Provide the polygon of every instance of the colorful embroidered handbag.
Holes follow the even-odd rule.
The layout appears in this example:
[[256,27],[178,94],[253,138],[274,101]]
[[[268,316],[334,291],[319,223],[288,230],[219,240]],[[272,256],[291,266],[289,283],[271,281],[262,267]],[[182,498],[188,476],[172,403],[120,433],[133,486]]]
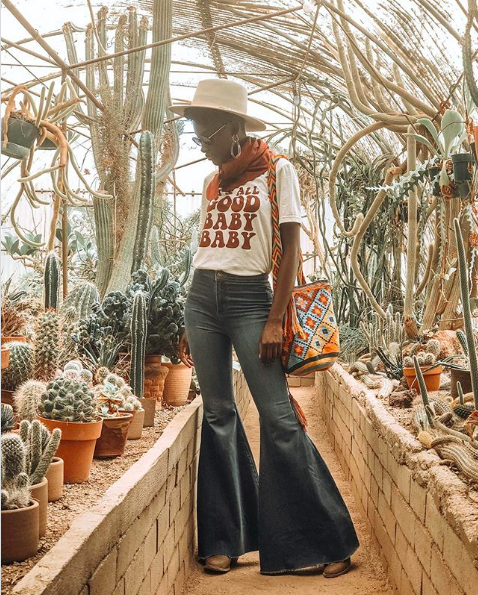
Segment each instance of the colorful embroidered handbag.
[[[298,286],[294,287],[284,318],[283,341],[281,359],[286,374],[300,376],[316,371],[321,371],[331,367],[338,357],[340,352],[338,328],[334,313],[330,283],[325,278],[311,283],[307,283],[302,268],[303,258],[300,250],[299,266],[297,274]],[[277,278],[282,255],[282,246],[279,227],[279,210],[276,192],[276,163],[284,155],[274,155],[270,162],[268,177],[269,198],[271,203],[273,236],[272,259],[273,289],[276,288]]]

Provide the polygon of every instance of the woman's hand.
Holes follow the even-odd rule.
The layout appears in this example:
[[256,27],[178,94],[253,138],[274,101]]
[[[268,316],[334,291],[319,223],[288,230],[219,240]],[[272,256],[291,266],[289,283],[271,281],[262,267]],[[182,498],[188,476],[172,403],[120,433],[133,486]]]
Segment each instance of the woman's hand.
[[280,358],[282,347],[282,336],[283,334],[282,321],[270,321],[268,320],[263,330],[259,346],[259,357],[264,364],[271,364],[275,358]]
[[191,356],[189,344],[186,333],[185,331],[180,338],[179,349],[179,359],[188,367],[193,367],[194,363]]

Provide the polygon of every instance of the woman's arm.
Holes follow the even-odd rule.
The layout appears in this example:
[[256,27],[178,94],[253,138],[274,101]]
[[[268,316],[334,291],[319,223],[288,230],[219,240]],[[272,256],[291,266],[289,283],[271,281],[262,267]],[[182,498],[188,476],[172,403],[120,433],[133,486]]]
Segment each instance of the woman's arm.
[[276,357],[280,357],[282,345],[282,331],[283,317],[295,283],[299,261],[300,239],[300,223],[294,222],[285,222],[280,225],[280,230],[282,245],[282,258],[278,273],[277,283],[268,319],[264,328],[259,345],[259,357],[263,363],[270,364]]

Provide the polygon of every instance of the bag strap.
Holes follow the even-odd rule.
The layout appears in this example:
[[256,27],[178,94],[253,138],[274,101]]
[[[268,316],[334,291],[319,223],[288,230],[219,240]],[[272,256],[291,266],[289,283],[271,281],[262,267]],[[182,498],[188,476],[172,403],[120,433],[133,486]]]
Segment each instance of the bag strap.
[[[274,291],[276,286],[278,273],[282,257],[282,243],[280,234],[279,219],[279,209],[277,197],[276,182],[276,166],[279,159],[282,158],[288,159],[285,155],[279,154],[273,154],[269,162],[268,177],[268,187],[269,199],[271,204],[272,220],[272,265],[273,285]],[[297,275],[297,281],[299,285],[305,284],[306,280],[303,271],[303,255],[299,246],[299,261]]]
[[[282,257],[282,243],[280,235],[279,220],[279,211],[276,187],[276,166],[278,161],[281,157],[287,159],[286,155],[277,154],[273,154],[270,160],[268,172],[268,183],[269,199],[271,204],[272,220],[272,264],[273,286],[275,292],[279,269]],[[294,334],[306,339],[306,334],[303,330],[298,320],[295,302],[291,296],[285,312],[284,325],[284,330],[290,325]],[[299,261],[297,273],[297,280],[299,285],[304,285],[306,281],[303,271],[303,258],[301,250],[299,246]]]

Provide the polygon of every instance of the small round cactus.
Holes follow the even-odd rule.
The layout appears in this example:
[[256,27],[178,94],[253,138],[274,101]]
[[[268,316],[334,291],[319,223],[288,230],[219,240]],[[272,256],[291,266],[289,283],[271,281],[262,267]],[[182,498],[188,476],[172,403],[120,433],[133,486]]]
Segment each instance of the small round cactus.
[[405,356],[403,360],[403,366],[408,368],[413,367],[413,362],[412,357],[408,356]]
[[33,347],[29,343],[11,342],[6,344],[10,349],[10,358],[9,365],[6,369],[2,371],[2,389],[12,391],[16,390],[17,387],[31,377],[33,369]]
[[41,400],[41,396],[46,388],[46,383],[40,381],[28,380],[17,388],[13,396],[16,409],[20,419],[24,419],[32,421],[38,416],[38,407]]
[[98,384],[102,384],[103,383],[110,372],[108,368],[104,366],[100,366],[95,372],[94,376],[95,380]]
[[40,415],[47,419],[75,422],[91,422],[97,419],[95,396],[86,383],[78,380],[72,380],[65,378],[58,378],[48,383],[46,390],[42,395],[39,407]]

